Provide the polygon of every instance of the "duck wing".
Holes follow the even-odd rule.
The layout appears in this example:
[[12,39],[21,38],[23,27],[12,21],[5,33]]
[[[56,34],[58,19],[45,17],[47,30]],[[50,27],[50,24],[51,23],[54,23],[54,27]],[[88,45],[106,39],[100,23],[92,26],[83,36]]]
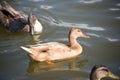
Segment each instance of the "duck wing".
[[49,43],[45,43],[33,45],[29,45],[27,46],[33,49],[39,50],[44,49],[50,49],[48,50],[53,49],[60,49],[58,48],[63,49],[68,48],[66,49],[70,48],[66,45],[58,42],[47,42]]
[[[76,55],[76,51],[72,50],[69,46],[67,46],[64,44],[56,42],[49,42],[47,43],[39,44],[35,45],[31,45],[29,46],[31,50],[35,51],[40,54],[44,54],[46,55],[48,60],[57,60],[69,58],[73,57],[79,54],[78,52]],[[40,56],[42,55],[38,55]]]

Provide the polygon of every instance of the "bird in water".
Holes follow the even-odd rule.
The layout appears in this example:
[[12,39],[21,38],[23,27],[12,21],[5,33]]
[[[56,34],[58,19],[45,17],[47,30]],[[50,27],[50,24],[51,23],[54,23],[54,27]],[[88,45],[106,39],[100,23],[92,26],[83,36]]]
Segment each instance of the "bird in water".
[[95,65],[92,69],[90,75],[90,80],[101,80],[102,78],[109,77],[111,78],[120,80],[120,77],[117,76],[112,73],[106,66],[102,65]]
[[36,61],[40,61],[41,62],[45,61],[49,62],[50,61],[61,60],[69,58],[75,57],[81,54],[83,50],[81,45],[78,43],[76,39],[79,37],[88,38],[90,37],[86,35],[78,28],[71,28],[71,30],[70,30],[68,38],[69,38],[69,46],[66,45],[62,43],[56,42],[50,42],[37,44],[28,46],[29,47],[25,47],[21,46],[21,48],[28,52],[29,52],[29,54],[30,58]]
[[21,11],[17,11],[13,8],[5,1],[3,1],[0,5],[0,25],[5,27],[8,31],[15,32],[21,32],[19,31],[27,32],[33,35],[36,34],[38,34],[42,32],[42,28],[43,28],[42,24],[40,23],[35,15],[30,13],[31,14],[27,15],[23,12]]

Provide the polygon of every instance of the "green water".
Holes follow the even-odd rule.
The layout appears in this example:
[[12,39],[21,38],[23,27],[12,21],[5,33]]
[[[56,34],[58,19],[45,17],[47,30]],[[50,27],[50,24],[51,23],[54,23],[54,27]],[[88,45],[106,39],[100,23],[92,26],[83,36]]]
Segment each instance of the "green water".
[[[36,14],[37,18],[41,21],[44,27],[43,30],[42,34],[39,35],[31,36],[27,33],[16,33],[18,32],[13,33],[9,32],[2,28],[0,28],[0,80],[84,80],[89,78],[89,73],[92,67],[97,64],[101,64],[109,67],[109,69],[113,72],[119,76],[120,76],[120,50],[119,52],[120,46],[120,1],[118,0],[11,0],[13,1],[9,1],[9,4],[15,8],[17,10],[21,10],[25,12],[27,14],[32,13]],[[90,36],[90,39],[83,39],[79,38],[78,41],[83,47],[83,53],[81,57],[76,58],[63,61],[60,61],[56,62],[52,65],[48,65],[45,63],[30,62],[30,60],[25,51],[20,48],[20,46],[26,46],[24,45],[34,44],[42,42],[56,41],[61,42],[65,44],[68,44],[68,33],[71,27],[74,27],[81,28],[83,32]]]

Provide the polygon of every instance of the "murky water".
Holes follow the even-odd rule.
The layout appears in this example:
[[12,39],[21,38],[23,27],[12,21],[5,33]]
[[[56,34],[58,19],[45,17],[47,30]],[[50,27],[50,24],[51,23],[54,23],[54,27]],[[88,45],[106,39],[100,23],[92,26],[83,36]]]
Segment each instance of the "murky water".
[[[2,28],[0,28],[0,80],[84,80],[89,78],[89,73],[93,65],[100,64],[108,66],[114,73],[120,76],[120,27],[120,0],[18,0],[12,1],[10,0],[9,2],[15,9],[24,11],[26,14],[33,13],[34,13],[43,24],[44,25],[44,29],[42,34],[31,37],[29,34],[25,33],[11,33]],[[83,32],[90,36],[90,39],[78,39],[79,43],[83,46],[84,52],[83,50],[83,55],[76,58],[63,61],[56,62],[52,65],[48,65],[45,63],[30,62],[26,52],[19,47],[21,46],[43,42],[54,41],[58,41],[67,44],[68,42],[68,34],[69,30],[72,26],[73,27],[81,28]]]

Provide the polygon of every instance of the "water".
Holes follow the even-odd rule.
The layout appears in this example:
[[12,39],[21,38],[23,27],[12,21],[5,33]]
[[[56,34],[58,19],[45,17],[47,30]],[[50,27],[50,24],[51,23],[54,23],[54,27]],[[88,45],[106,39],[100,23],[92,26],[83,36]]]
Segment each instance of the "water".
[[[44,27],[42,34],[31,37],[29,34],[25,33],[11,33],[2,28],[0,28],[0,80],[54,80],[84,80],[89,78],[89,73],[93,65],[100,64],[108,66],[112,71],[113,72],[119,76],[120,76],[120,55],[119,51],[120,47],[120,28],[119,30],[120,22],[120,0],[17,0],[13,1],[11,0],[7,0],[15,9],[24,11],[26,14],[33,13],[37,16],[39,20],[43,23]],[[83,46],[84,52],[83,50],[83,55],[73,59],[63,61],[55,62],[55,64],[51,65],[47,65],[46,63],[42,63],[30,62],[30,61],[27,55],[27,52],[23,51],[20,47],[21,46],[43,42],[54,41],[58,41],[66,44],[68,43],[67,39],[69,30],[72,26],[73,27],[81,28],[83,32],[90,36],[90,39],[78,39],[79,43]]]

